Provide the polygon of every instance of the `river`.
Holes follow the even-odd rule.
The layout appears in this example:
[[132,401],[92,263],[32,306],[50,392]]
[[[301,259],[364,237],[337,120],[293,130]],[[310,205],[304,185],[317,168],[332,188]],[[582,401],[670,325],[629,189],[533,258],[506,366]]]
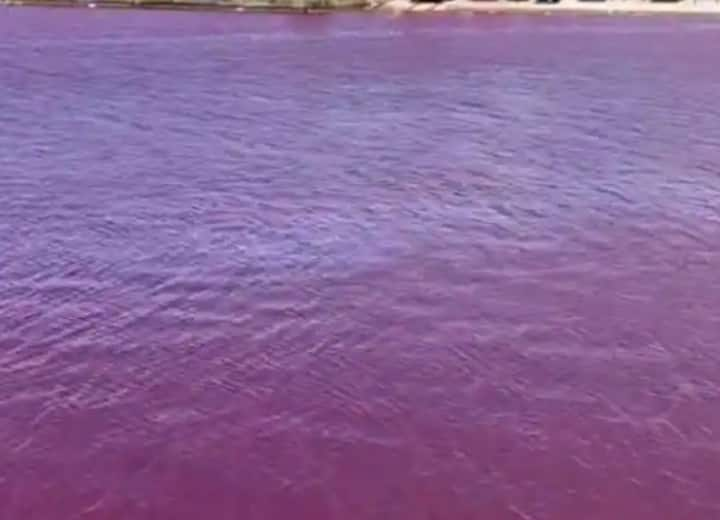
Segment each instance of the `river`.
[[719,22],[713,19],[644,17],[384,16],[356,14],[318,16],[0,8],[0,518],[30,520],[280,520],[709,520],[720,516],[720,185]]

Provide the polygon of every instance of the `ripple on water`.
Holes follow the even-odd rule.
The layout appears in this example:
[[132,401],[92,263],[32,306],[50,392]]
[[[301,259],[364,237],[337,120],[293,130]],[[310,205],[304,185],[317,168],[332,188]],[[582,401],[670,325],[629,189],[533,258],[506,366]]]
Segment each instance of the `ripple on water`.
[[0,315],[0,518],[47,519],[254,518],[420,518],[708,520],[719,516],[718,330],[720,239],[719,112],[712,102],[718,82],[716,23],[705,20],[551,17],[266,17],[176,13],[6,9],[0,16]]

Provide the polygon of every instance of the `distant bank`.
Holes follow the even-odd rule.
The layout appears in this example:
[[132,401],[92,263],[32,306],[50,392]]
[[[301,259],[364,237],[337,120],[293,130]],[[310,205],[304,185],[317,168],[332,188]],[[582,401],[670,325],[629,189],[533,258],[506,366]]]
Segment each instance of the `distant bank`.
[[220,10],[240,12],[247,11],[315,13],[342,10],[379,10],[396,13],[409,12],[458,12],[498,14],[505,13],[526,13],[549,14],[556,12],[614,14],[720,14],[720,0],[506,0],[0,0],[0,6],[34,6],[100,8],[128,8],[194,10]]
[[529,13],[550,14],[554,12],[565,12],[611,14],[720,14],[720,0],[684,0],[678,1],[664,0],[544,0],[451,0],[435,2],[404,0],[387,0],[378,7],[393,11],[410,11],[414,12],[433,11],[445,12],[450,11],[482,12],[489,13]]

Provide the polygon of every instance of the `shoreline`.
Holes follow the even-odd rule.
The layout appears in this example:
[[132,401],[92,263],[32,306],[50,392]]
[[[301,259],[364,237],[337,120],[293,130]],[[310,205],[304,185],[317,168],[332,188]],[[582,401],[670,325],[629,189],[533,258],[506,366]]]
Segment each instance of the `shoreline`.
[[720,2],[712,0],[671,2],[654,2],[639,0],[617,0],[599,1],[565,0],[555,4],[505,0],[449,0],[438,3],[414,3],[409,0],[389,0],[376,8],[393,12],[459,12],[485,14],[530,14],[551,15],[555,13],[580,14],[621,15],[707,15],[720,14]]
[[452,0],[415,2],[411,0],[209,0],[0,0],[0,7],[21,7],[127,9],[269,13],[320,14],[338,12],[384,12],[393,14],[414,13],[457,13],[499,15],[508,14],[535,14],[539,15],[566,14],[624,15],[720,15],[720,0],[683,0],[679,2],[653,2],[649,0],[562,0],[557,3],[535,3],[530,0]]

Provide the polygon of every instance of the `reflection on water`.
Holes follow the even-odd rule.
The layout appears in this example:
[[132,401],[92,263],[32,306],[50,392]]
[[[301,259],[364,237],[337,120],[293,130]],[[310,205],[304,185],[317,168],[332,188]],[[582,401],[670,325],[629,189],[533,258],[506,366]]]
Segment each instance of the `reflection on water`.
[[304,17],[5,9],[0,12],[0,442],[0,517],[11,519],[308,519],[706,520],[720,516],[720,350],[720,121],[717,23],[703,20],[485,17]]

